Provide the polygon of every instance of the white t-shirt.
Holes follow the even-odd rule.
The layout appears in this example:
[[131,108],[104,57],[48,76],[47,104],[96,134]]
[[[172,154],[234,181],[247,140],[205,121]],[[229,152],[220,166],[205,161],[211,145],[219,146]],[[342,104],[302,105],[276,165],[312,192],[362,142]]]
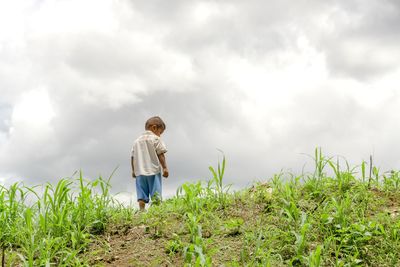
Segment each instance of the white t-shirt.
[[134,167],[135,176],[144,175],[148,176],[157,174],[162,172],[162,168],[157,155],[159,155],[167,152],[166,146],[159,136],[155,135],[152,131],[145,131],[140,137],[135,140],[132,148],[131,155],[133,157]]

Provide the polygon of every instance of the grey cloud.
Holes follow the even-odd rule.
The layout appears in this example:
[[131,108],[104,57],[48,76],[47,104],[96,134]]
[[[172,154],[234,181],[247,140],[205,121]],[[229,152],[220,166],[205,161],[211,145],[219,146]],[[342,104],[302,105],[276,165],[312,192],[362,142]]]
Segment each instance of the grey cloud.
[[[134,11],[141,14],[145,14],[149,21],[154,20],[160,20],[165,23],[172,24],[170,23],[178,22],[185,15],[187,11],[193,4],[193,2],[186,1],[182,0],[174,0],[166,2],[161,0],[155,1],[150,1],[143,2],[137,1],[129,1],[129,4]],[[160,26],[163,27],[162,23]]]
[[10,105],[6,104],[1,104],[0,102],[0,132],[5,132],[6,134],[9,130],[9,124],[11,116],[12,109]]
[[[268,2],[256,1],[222,1],[218,2],[208,1],[202,2],[211,5],[211,9],[220,10],[214,14],[211,14],[207,22],[199,25],[195,23],[195,19],[188,14],[198,2],[187,4],[178,1],[175,5],[171,5],[170,12],[164,12],[162,3],[136,3],[131,6],[145,16],[151,24],[157,20],[163,29],[163,35],[162,42],[172,48],[187,53],[195,62],[201,60],[205,53],[218,57],[221,52],[225,50],[244,58],[250,59],[255,62],[259,59],[266,59],[281,52],[289,50],[298,51],[298,38],[304,36],[310,41],[310,45],[325,54],[329,70],[335,75],[349,76],[361,80],[368,80],[397,69],[397,62],[400,57],[400,52],[397,45],[399,38],[397,27],[400,21],[399,8],[396,1],[378,2],[343,1],[339,2],[325,1],[309,1],[305,2],[281,1]],[[333,32],[323,26],[323,16],[334,28]]]
[[[306,37],[311,46],[325,55],[327,65],[332,75],[343,75],[363,80],[369,77],[377,78],[397,67],[388,59],[379,63],[381,50],[384,59],[390,50],[395,60],[398,55],[396,25],[398,18],[398,4],[394,1],[381,3],[382,12],[372,17],[373,9],[362,9],[360,2],[306,1],[204,1],[215,6],[222,12],[213,13],[205,23],[196,24],[188,15],[193,6],[191,1],[160,1],[129,1],[130,13],[118,18],[119,27],[115,32],[105,33],[88,32],[76,34],[68,33],[39,36],[27,35],[26,58],[8,52],[8,64],[14,67],[10,71],[0,61],[0,84],[7,92],[7,108],[0,108],[0,129],[6,130],[3,119],[11,116],[13,102],[17,97],[10,88],[20,91],[43,86],[48,91],[56,113],[50,124],[52,133],[45,139],[37,141],[27,133],[20,143],[16,138],[8,154],[1,157],[0,170],[5,173],[15,173],[31,182],[54,181],[81,169],[86,177],[108,176],[115,167],[120,166],[112,180],[114,192],[133,190],[129,161],[132,142],[143,130],[145,119],[158,114],[167,122],[167,130],[163,136],[169,149],[167,156],[171,173],[170,179],[165,182],[166,190],[172,192],[181,182],[210,178],[208,166],[216,164],[221,155],[217,148],[224,151],[228,160],[226,182],[241,186],[247,185],[256,179],[266,179],[283,168],[293,168],[299,171],[308,159],[302,153],[312,153],[315,146],[321,146],[330,154],[340,153],[356,163],[367,157],[375,144],[377,156],[384,167],[398,166],[396,139],[400,129],[396,126],[399,95],[394,95],[384,103],[368,109],[354,98],[342,95],[333,86],[306,91],[293,95],[284,106],[273,109],[266,107],[256,116],[264,118],[261,124],[253,125],[254,121],[243,108],[242,103],[247,101],[244,89],[238,89],[224,69],[230,58],[244,58],[250,65],[273,60],[276,53],[299,52],[298,37]],[[375,53],[376,59],[362,55],[356,58],[349,48],[353,43]],[[360,23],[351,27],[340,21],[339,12],[360,18]],[[324,27],[316,24],[324,13],[334,26],[334,32],[324,32]],[[183,68],[173,71],[174,62],[181,60]],[[274,88],[265,88],[272,96]],[[282,121],[280,125],[275,125],[274,120]]]
[[[326,53],[328,66],[334,74],[351,77],[364,81],[368,81],[381,75],[395,71],[398,67],[397,63],[400,58],[400,50],[397,44],[400,39],[398,32],[397,26],[400,22],[400,10],[397,1],[369,1],[369,5],[364,2],[356,1],[342,2],[339,8],[340,12],[332,13],[331,20],[338,25],[334,32],[329,33],[319,44],[319,48]],[[346,14],[351,21],[343,24],[339,13]]]
[[[194,72],[190,58],[185,55],[181,55],[179,51],[166,51],[161,44],[143,40],[138,37],[133,38],[129,33],[112,33],[110,37],[103,34],[86,33],[81,35],[71,35],[66,42],[65,36],[47,37],[30,40],[32,53],[31,59],[35,67],[34,73],[44,81],[49,89],[57,91],[54,97],[62,98],[61,94],[68,94],[73,91],[82,98],[83,93],[85,98],[107,105],[131,104],[139,100],[138,95],[154,91],[164,90],[179,91],[190,89]],[[114,88],[113,94],[109,88]]]
[[367,108],[354,98],[338,94],[330,90],[319,89],[315,91],[306,92],[292,96],[297,100],[288,108],[280,112],[285,122],[284,127],[278,128],[269,127],[268,131],[275,131],[271,134],[275,137],[274,144],[269,150],[276,152],[277,159],[288,157],[285,163],[289,165],[281,167],[297,168],[298,172],[304,163],[308,162],[308,167],[313,164],[305,157],[299,157],[303,153],[312,154],[315,147],[321,147],[329,155],[340,155],[347,159],[354,166],[360,164],[362,160],[368,160],[369,154],[374,154],[377,166],[381,166],[383,170],[399,165],[398,158],[392,150],[391,156],[386,155],[385,149],[396,150],[399,146],[392,135],[398,131],[398,126],[392,122],[399,120],[399,115],[394,112],[399,99],[398,97],[389,98],[383,103],[374,108]]
[[118,79],[128,75],[139,77],[144,80],[149,79],[158,69],[160,60],[157,54],[158,51],[151,50],[139,39],[133,40],[129,37],[121,33],[110,37],[110,36],[91,34],[85,34],[85,36],[80,36],[76,39],[67,59],[66,60],[68,65],[82,76],[106,79]]
[[103,35],[90,33],[78,35],[71,34],[67,41],[64,36],[58,35],[42,37],[29,40],[30,50],[30,56],[32,61],[36,68],[36,73],[40,73],[44,76],[46,71],[50,70],[55,72],[61,70],[64,72],[70,71],[79,76],[86,77],[86,79],[97,78],[104,79],[117,78],[131,71],[132,65],[129,59],[130,53],[124,56],[120,53],[130,51],[128,44],[121,42],[117,42],[111,38],[107,38]]
[[[132,6],[143,13],[152,21],[158,21],[165,32],[164,36],[167,44],[194,54],[198,51],[213,49],[217,47],[225,47],[237,53],[249,56],[253,53],[258,55],[284,49],[293,45],[298,34],[293,31],[293,26],[300,22],[300,26],[305,24],[303,20],[309,16],[324,10],[328,5],[319,1],[310,1],[305,6],[303,2],[283,1],[266,2],[260,1],[213,1],[193,2],[185,5],[180,2],[177,9],[175,5],[171,5],[167,16],[162,4],[157,1],[149,3],[137,3]],[[215,9],[216,13],[211,15],[206,22],[199,25],[195,22],[195,18],[191,17],[189,12],[199,3],[210,4],[210,9]]]

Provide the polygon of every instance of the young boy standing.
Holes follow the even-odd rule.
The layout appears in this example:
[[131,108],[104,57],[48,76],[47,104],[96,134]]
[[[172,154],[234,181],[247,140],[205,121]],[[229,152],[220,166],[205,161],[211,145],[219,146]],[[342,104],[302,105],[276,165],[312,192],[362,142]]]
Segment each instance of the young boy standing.
[[167,178],[169,174],[166,163],[165,154],[167,151],[166,146],[160,137],[167,127],[160,117],[156,116],[147,120],[145,126],[145,132],[135,140],[132,149],[131,159],[132,177],[136,179],[136,189],[139,206],[141,211],[145,211],[145,204],[149,202],[150,198],[155,199],[161,199],[162,189],[161,172],[163,177]]

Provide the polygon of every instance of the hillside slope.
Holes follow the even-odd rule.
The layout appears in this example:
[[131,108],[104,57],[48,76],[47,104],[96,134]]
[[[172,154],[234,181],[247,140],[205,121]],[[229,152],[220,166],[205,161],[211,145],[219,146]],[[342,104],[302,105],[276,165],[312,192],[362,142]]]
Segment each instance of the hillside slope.
[[213,178],[207,182],[187,183],[181,186],[175,197],[153,205],[144,213],[137,212],[134,208],[121,205],[110,194],[110,179],[84,180],[82,173],[76,178],[60,179],[56,185],[48,184],[37,187],[28,187],[21,183],[16,183],[8,187],[0,185],[0,246],[2,266],[319,266],[400,266],[400,172],[379,173],[378,169],[371,166],[367,177],[365,161],[358,168],[340,168],[338,162],[334,163],[316,150],[315,157],[315,172],[296,176],[290,173],[279,173],[266,182],[255,183],[252,187],[232,193],[223,182],[225,159],[216,169],[210,168]]
[[400,266],[400,219],[399,215],[400,195],[400,177],[398,171],[371,179],[364,178],[356,179],[354,172],[335,170],[336,177],[328,177],[322,172],[297,177],[290,174],[278,174],[268,183],[259,183],[250,188],[237,192],[229,193],[222,185],[223,167],[218,172],[214,172],[214,179],[207,184],[196,183],[183,185],[177,196],[158,205],[153,205],[144,213],[136,213],[130,218],[114,222],[108,226],[107,231],[94,242],[86,255],[90,258],[90,265],[103,266],[306,266]]

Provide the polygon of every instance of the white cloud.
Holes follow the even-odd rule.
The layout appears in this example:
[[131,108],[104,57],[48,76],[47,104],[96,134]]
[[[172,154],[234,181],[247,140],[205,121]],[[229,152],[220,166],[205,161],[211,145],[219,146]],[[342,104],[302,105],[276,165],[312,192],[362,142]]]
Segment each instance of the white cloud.
[[[9,124],[8,132],[5,134],[0,151],[0,159],[5,165],[10,164],[11,166],[16,164],[20,161],[28,161],[43,157],[50,151],[54,151],[56,148],[52,142],[56,138],[51,123],[56,115],[52,102],[46,89],[42,88],[24,92],[18,99],[14,105]],[[18,172],[18,170],[8,170],[14,172]]]
[[11,119],[11,127],[13,132],[17,131],[42,132],[47,130],[45,129],[50,127],[50,123],[56,114],[55,113],[51,101],[47,92],[45,89],[36,89],[23,93],[19,101],[15,104]]
[[92,0],[83,1],[75,0],[60,0],[56,1],[44,1],[37,6],[33,11],[28,14],[28,22],[27,29],[29,35],[38,35],[45,36],[53,34],[66,33],[99,32],[109,32],[117,29],[118,23],[114,15],[115,9],[112,0],[104,0],[100,1]]
[[29,1],[21,1],[15,0],[17,1],[0,1],[0,43],[5,42],[9,43],[16,44],[20,43],[24,33],[25,20],[24,19],[25,11],[29,6]]

